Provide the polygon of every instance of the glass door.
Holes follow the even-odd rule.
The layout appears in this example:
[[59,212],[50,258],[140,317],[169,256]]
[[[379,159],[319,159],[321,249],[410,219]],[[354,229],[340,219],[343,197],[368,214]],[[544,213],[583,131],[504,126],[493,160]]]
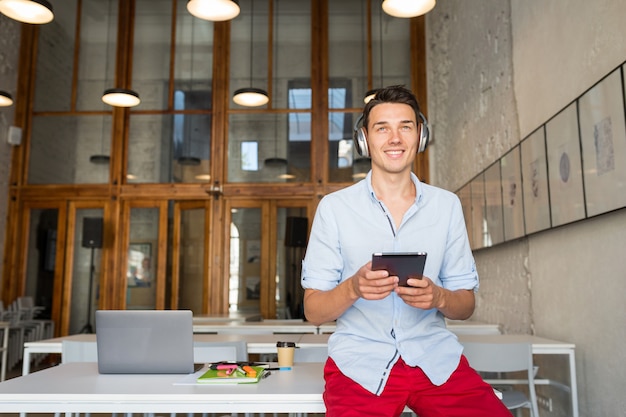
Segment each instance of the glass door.
[[25,267],[23,289],[18,289],[17,293],[33,297],[35,305],[44,307],[41,317],[54,320],[56,334],[92,333],[94,329],[94,313],[100,303],[101,285],[104,281],[103,262],[106,243],[110,244],[105,237],[105,223],[106,201],[66,201],[46,203],[28,201],[25,205],[25,220],[23,224],[27,228],[22,235],[27,237],[24,263]]
[[228,299],[229,311],[247,314],[259,314],[266,319],[275,319],[302,318],[302,292],[300,284],[300,266],[308,235],[309,213],[308,200],[242,200],[228,200],[226,206],[229,246],[228,262],[229,280],[229,294]]

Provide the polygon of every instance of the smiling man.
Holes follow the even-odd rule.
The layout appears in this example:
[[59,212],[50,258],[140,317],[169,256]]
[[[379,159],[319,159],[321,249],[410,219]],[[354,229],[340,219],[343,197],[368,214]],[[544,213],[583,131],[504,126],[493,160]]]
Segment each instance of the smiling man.
[[[356,184],[326,196],[320,201],[313,224],[302,271],[305,316],[315,324],[337,320],[336,332],[329,338],[329,357],[324,370],[326,415],[330,417],[369,416],[399,416],[407,405],[421,417],[488,416],[512,416],[492,390],[468,364],[455,335],[446,328],[444,318],[465,319],[471,317],[475,304],[474,293],[478,288],[478,279],[459,200],[455,194],[420,182],[411,169],[417,153],[425,149],[429,135],[427,123],[412,92],[400,85],[381,89],[365,107],[362,115],[363,127],[355,130],[355,145],[361,154],[371,156],[372,168],[365,179]],[[383,270],[371,270],[371,257],[375,252],[427,252],[423,279],[409,278],[407,287],[398,286],[398,278]]]

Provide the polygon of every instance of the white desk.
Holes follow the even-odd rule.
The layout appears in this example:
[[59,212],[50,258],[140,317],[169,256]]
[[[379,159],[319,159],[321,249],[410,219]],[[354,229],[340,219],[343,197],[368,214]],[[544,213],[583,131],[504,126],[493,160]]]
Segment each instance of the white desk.
[[[194,334],[194,342],[207,342],[246,341],[248,353],[255,354],[269,354],[276,353],[276,342],[281,341],[293,342],[298,343],[303,334],[291,333],[287,334]],[[30,373],[30,359],[32,354],[37,353],[62,353],[62,344],[63,340],[89,342],[96,342],[96,334],[78,334],[74,335],[24,343],[23,366],[22,375],[26,375]]]
[[500,335],[475,335],[461,334],[458,336],[461,343],[465,342],[509,343],[530,342],[532,346],[532,351],[534,355],[566,355],[568,359],[570,380],[568,384],[564,384],[556,381],[545,378],[535,378],[535,385],[557,385],[569,387],[572,413],[572,417],[579,417],[576,368],[575,363],[575,344],[553,340],[541,337],[529,335],[516,335],[512,334]]
[[[287,321],[270,321],[248,322],[215,322],[193,323],[193,333],[216,333],[224,331],[247,333],[257,332],[280,333],[321,333],[320,326],[316,326],[309,322],[305,322],[295,321],[291,322]],[[322,325],[326,332],[330,331],[334,331],[334,323]]]
[[148,413],[155,412],[172,412],[189,413],[214,412],[218,413],[273,412],[295,413],[300,412],[321,413],[325,411],[322,396],[324,384],[322,363],[297,364],[291,371],[277,371],[257,384],[233,385],[173,385],[183,379],[184,375],[99,375],[96,363],[68,363],[0,383],[0,411],[5,412],[76,412],[89,413],[140,412]]
[[193,315],[193,324],[217,323],[234,322],[257,322],[262,320],[262,316],[257,313],[253,313],[247,314],[235,312],[224,313],[226,314],[200,315]]

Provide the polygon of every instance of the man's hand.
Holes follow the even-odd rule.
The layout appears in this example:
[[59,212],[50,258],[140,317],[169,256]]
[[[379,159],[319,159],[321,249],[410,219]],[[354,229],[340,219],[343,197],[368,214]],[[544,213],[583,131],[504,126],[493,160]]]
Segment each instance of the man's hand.
[[420,279],[413,278],[408,280],[409,287],[396,287],[395,292],[404,302],[411,306],[425,310],[434,308],[439,310],[443,315],[449,319],[458,320],[465,320],[471,316],[475,307],[475,297],[473,291],[463,289],[451,291],[435,284],[427,276]]
[[426,310],[434,308],[440,308],[443,296],[443,288],[436,285],[427,277],[423,277],[422,279],[413,278],[409,278],[408,282],[409,286],[407,287],[402,287],[398,286],[395,290],[399,297],[407,304],[414,307]]
[[370,261],[359,269],[351,279],[353,291],[355,292],[356,296],[368,300],[379,300],[388,296],[398,285],[399,280],[397,276],[389,276],[389,273],[385,270],[371,270],[371,261]]

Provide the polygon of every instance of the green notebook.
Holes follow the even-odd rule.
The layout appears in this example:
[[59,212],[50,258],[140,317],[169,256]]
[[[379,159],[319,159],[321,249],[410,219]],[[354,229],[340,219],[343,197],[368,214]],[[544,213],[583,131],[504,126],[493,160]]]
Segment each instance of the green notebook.
[[209,369],[197,379],[197,383],[208,384],[238,384],[257,383],[262,378],[265,371],[264,367],[256,366],[251,367],[256,371],[256,376],[248,376],[242,373],[236,371],[229,375],[227,375],[223,370]]

